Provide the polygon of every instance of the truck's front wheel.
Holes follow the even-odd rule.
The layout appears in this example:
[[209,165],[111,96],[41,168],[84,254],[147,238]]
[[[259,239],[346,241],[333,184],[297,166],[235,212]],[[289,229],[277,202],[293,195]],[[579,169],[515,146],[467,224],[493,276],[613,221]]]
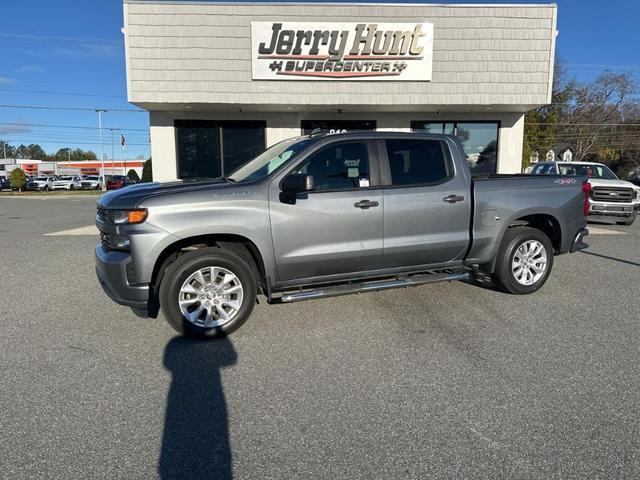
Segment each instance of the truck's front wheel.
[[526,227],[515,227],[507,230],[499,250],[496,267],[496,276],[501,285],[507,292],[515,294],[527,294],[535,292],[543,286],[551,271],[553,264],[553,247],[548,237],[538,229]]
[[219,248],[203,248],[182,255],[168,267],[163,277],[159,293],[162,310],[169,324],[178,332],[184,335],[201,338],[212,338],[226,336],[241,326],[250,316],[256,301],[256,281],[249,266],[238,255]]

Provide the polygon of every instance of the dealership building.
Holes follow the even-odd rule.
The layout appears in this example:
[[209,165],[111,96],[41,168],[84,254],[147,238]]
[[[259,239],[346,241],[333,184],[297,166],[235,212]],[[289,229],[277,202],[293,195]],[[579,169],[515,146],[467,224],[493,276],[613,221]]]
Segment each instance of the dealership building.
[[150,112],[150,131],[154,178],[158,180],[226,175],[271,144],[321,128],[332,131],[372,129],[382,131],[421,131],[456,134],[462,141],[473,172],[520,173],[525,112],[551,101],[557,10],[556,4],[493,4],[489,5],[350,3],[270,3],[151,0],[124,0],[124,30],[129,101]]

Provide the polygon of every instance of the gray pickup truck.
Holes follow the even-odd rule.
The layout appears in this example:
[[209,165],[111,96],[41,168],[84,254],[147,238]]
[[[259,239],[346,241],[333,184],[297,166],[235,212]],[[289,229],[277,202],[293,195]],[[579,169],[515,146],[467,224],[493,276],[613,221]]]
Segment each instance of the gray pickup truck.
[[135,185],[103,195],[98,201],[96,222],[102,237],[95,251],[97,276],[106,293],[118,303],[132,307],[138,315],[156,316],[160,308],[171,325],[181,334],[211,338],[231,333],[248,319],[260,293],[272,304],[470,278],[479,273],[492,276],[505,291],[516,294],[534,293],[547,281],[556,255],[583,248],[590,186],[582,177],[495,175],[472,178],[461,143],[453,136],[410,133],[367,132],[363,133],[313,134],[277,143],[227,177]]

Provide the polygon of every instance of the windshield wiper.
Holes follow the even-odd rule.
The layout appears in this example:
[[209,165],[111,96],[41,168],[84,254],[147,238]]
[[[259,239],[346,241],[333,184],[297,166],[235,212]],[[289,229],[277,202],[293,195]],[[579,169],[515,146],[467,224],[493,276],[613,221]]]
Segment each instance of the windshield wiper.
[[220,177],[225,181],[229,182],[230,183],[237,183],[237,180],[232,179],[231,177],[224,176]]

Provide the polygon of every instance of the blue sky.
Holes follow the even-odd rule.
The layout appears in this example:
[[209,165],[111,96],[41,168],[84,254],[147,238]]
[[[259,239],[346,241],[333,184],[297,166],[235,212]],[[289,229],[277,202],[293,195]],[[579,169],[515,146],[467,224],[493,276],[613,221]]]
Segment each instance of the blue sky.
[[[100,108],[111,110],[103,115],[103,127],[122,130],[127,140],[125,155],[129,158],[149,155],[148,134],[148,115],[144,112],[119,112],[114,110],[139,110],[126,102],[126,90],[122,24],[122,2],[118,0],[23,0],[5,2],[2,9],[3,28],[0,32],[0,105],[33,105],[53,107]],[[567,62],[570,74],[582,79],[591,79],[606,68],[616,71],[628,71],[640,78],[640,31],[637,25],[640,18],[640,2],[627,0],[559,0],[557,54]],[[67,146],[100,151],[95,111],[42,110],[0,107],[0,138],[10,141],[13,145],[39,143],[50,153]],[[111,156],[111,134],[106,130],[104,143],[107,158]],[[502,3],[506,2],[461,0],[457,2],[445,1],[438,3]],[[114,131],[116,159],[122,155],[117,143],[120,134]],[[525,0],[516,3],[543,3]]]

